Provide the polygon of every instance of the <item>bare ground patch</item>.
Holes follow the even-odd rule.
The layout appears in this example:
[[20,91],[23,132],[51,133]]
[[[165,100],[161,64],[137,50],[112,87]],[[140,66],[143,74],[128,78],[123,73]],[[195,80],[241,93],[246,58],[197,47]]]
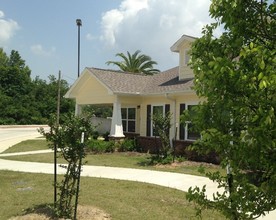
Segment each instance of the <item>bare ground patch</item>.
[[211,163],[200,162],[188,161],[185,161],[181,162],[176,162],[169,164],[159,164],[155,165],[156,167],[163,168],[169,168],[173,169],[179,167],[197,167],[202,166],[208,168],[219,168],[219,166]]
[[[103,210],[96,207],[90,206],[84,206],[80,205],[78,206],[77,219],[80,220],[112,220],[111,215],[107,213]],[[51,209],[47,207],[41,207],[36,209],[31,213],[25,214],[27,215],[13,217],[8,220],[52,220],[57,218],[54,218],[53,213]],[[61,218],[60,218],[57,220],[65,220]]]

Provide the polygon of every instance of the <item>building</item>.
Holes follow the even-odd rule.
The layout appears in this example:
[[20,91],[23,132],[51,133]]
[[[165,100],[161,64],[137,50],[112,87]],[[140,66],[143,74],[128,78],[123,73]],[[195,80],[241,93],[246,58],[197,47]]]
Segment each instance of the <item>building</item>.
[[198,103],[199,99],[192,88],[193,84],[193,73],[188,64],[190,56],[188,52],[192,43],[196,38],[184,34],[170,49],[174,52],[179,53],[179,66],[154,75],[146,75],[129,73],[125,73],[118,71],[94,68],[85,68],[80,76],[66,94],[65,98],[71,98],[76,100],[76,112],[78,115],[81,111],[81,106],[86,104],[95,105],[113,105],[113,113],[110,131],[110,137],[116,138],[120,138],[131,135],[138,136],[140,141],[146,141],[148,146],[152,145],[150,140],[154,138],[154,134],[151,115],[157,112],[165,113],[170,110],[172,116],[171,127],[169,134],[171,140],[177,140],[185,144],[197,139],[199,135],[191,131],[190,127],[191,123],[180,124],[180,116],[184,110]]

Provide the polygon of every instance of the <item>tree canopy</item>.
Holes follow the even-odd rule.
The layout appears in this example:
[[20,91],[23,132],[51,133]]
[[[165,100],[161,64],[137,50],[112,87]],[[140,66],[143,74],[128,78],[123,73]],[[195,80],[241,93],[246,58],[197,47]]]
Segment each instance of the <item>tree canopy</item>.
[[126,55],[122,53],[118,53],[115,55],[123,59],[123,61],[110,61],[106,62],[108,65],[113,64],[119,67],[122,71],[126,72],[139,73],[143,73],[149,75],[151,75],[160,72],[160,70],[156,69],[155,69],[152,67],[158,63],[154,61],[153,61],[150,56],[148,56],[144,54],[140,54],[141,52],[142,51],[138,50],[131,54],[128,51]]
[[[197,94],[203,101],[195,108],[196,114],[185,117],[190,117],[196,130],[201,132],[201,139],[194,143],[193,148],[201,153],[216,152],[221,161],[221,166],[228,169],[228,174],[224,175],[220,173],[205,173],[209,178],[217,182],[219,186],[225,189],[223,193],[215,195],[213,201],[209,201],[205,196],[205,189],[191,188],[188,195],[188,199],[196,202],[203,208],[210,208],[219,209],[228,219],[254,219],[276,208],[276,122],[275,118],[276,98],[276,56],[276,25],[275,18],[276,6],[275,1],[257,0],[213,0],[210,7],[210,16],[217,20],[203,29],[202,36],[194,42],[191,52],[191,66],[195,72],[194,87]],[[224,31],[220,37],[215,37],[215,32],[218,27],[223,27]]]
[[[0,48],[0,113],[0,124],[39,124],[46,123],[52,113],[56,113],[58,84],[57,79],[53,76],[49,76],[49,82],[42,80],[37,77],[33,80],[31,78],[31,71],[24,61],[21,57],[18,51],[12,50],[9,56]],[[62,98],[61,105],[61,114],[74,110],[74,105],[72,101],[64,98]],[[69,88],[68,82],[61,80],[61,95],[62,97]]]

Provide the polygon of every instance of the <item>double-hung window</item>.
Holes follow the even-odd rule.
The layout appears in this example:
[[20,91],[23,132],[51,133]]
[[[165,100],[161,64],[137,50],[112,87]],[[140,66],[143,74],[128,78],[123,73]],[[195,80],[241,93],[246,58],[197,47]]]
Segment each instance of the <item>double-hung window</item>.
[[[158,135],[155,128],[154,129],[153,123],[152,116],[156,114],[161,114],[164,118],[166,113],[170,112],[170,104],[156,104],[154,105],[147,105],[146,114],[147,114],[146,121],[146,136],[151,136],[151,137],[155,136],[159,136]],[[169,133],[169,129],[167,132]]]
[[[186,139],[189,140],[195,140],[200,138],[200,134],[197,132],[193,130],[193,123],[191,121],[187,121],[186,124]],[[195,114],[194,110],[193,112],[193,107],[196,105],[187,105],[187,108],[190,113],[191,114]]]
[[122,117],[123,131],[126,132],[135,132],[136,122],[136,109],[134,108],[123,108],[121,109]]
[[190,59],[190,52],[187,48],[184,52],[184,65],[187,66],[188,66]]
[[[181,124],[180,131],[180,140],[196,140],[200,138],[200,134],[193,129],[193,125],[192,121],[187,121],[183,124]],[[189,114],[195,114],[193,107],[196,105],[189,105],[181,104],[180,109],[181,111],[186,110],[187,110],[191,113]],[[180,112],[181,115],[184,112]]]
[[[162,115],[164,118],[165,112],[165,110],[164,105],[153,105],[152,108],[151,113],[152,117],[154,115]],[[152,127],[151,133],[152,135],[150,136],[158,136],[158,134],[154,126],[153,125],[153,121],[151,121],[152,124],[151,129]]]

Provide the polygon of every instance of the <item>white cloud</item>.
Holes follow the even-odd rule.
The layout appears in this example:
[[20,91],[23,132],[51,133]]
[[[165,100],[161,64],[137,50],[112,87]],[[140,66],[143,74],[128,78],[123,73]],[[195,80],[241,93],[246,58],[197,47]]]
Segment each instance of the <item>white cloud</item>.
[[163,69],[169,66],[172,67],[174,62],[177,64],[178,56],[171,53],[169,48],[184,34],[199,37],[204,26],[212,21],[209,15],[208,9],[209,11],[210,0],[127,0],[123,0],[118,8],[105,12],[102,16],[101,24],[102,26],[102,31],[101,40],[111,49],[120,48],[120,51],[114,51],[115,53],[128,51],[133,52],[138,49],[151,57],[159,63],[158,68]]
[[9,19],[5,19],[5,15],[3,11],[0,11],[0,43],[4,43],[11,39],[15,33],[19,28],[19,26],[17,22],[13,20]]
[[90,41],[96,40],[97,38],[98,37],[91,35],[93,34],[88,33],[87,35],[86,33],[86,39]]
[[116,42],[116,36],[118,32],[118,28],[120,27],[121,23],[127,19],[130,21],[135,18],[138,13],[142,10],[148,8],[148,0],[123,0],[118,9],[113,9],[103,14],[102,19],[102,27],[103,33],[101,37],[102,40],[106,42],[107,45],[113,46]]
[[49,50],[45,50],[41,44],[36,44],[31,46],[31,51],[36,55],[49,57],[55,54],[56,50],[56,48],[55,47],[51,47]]

